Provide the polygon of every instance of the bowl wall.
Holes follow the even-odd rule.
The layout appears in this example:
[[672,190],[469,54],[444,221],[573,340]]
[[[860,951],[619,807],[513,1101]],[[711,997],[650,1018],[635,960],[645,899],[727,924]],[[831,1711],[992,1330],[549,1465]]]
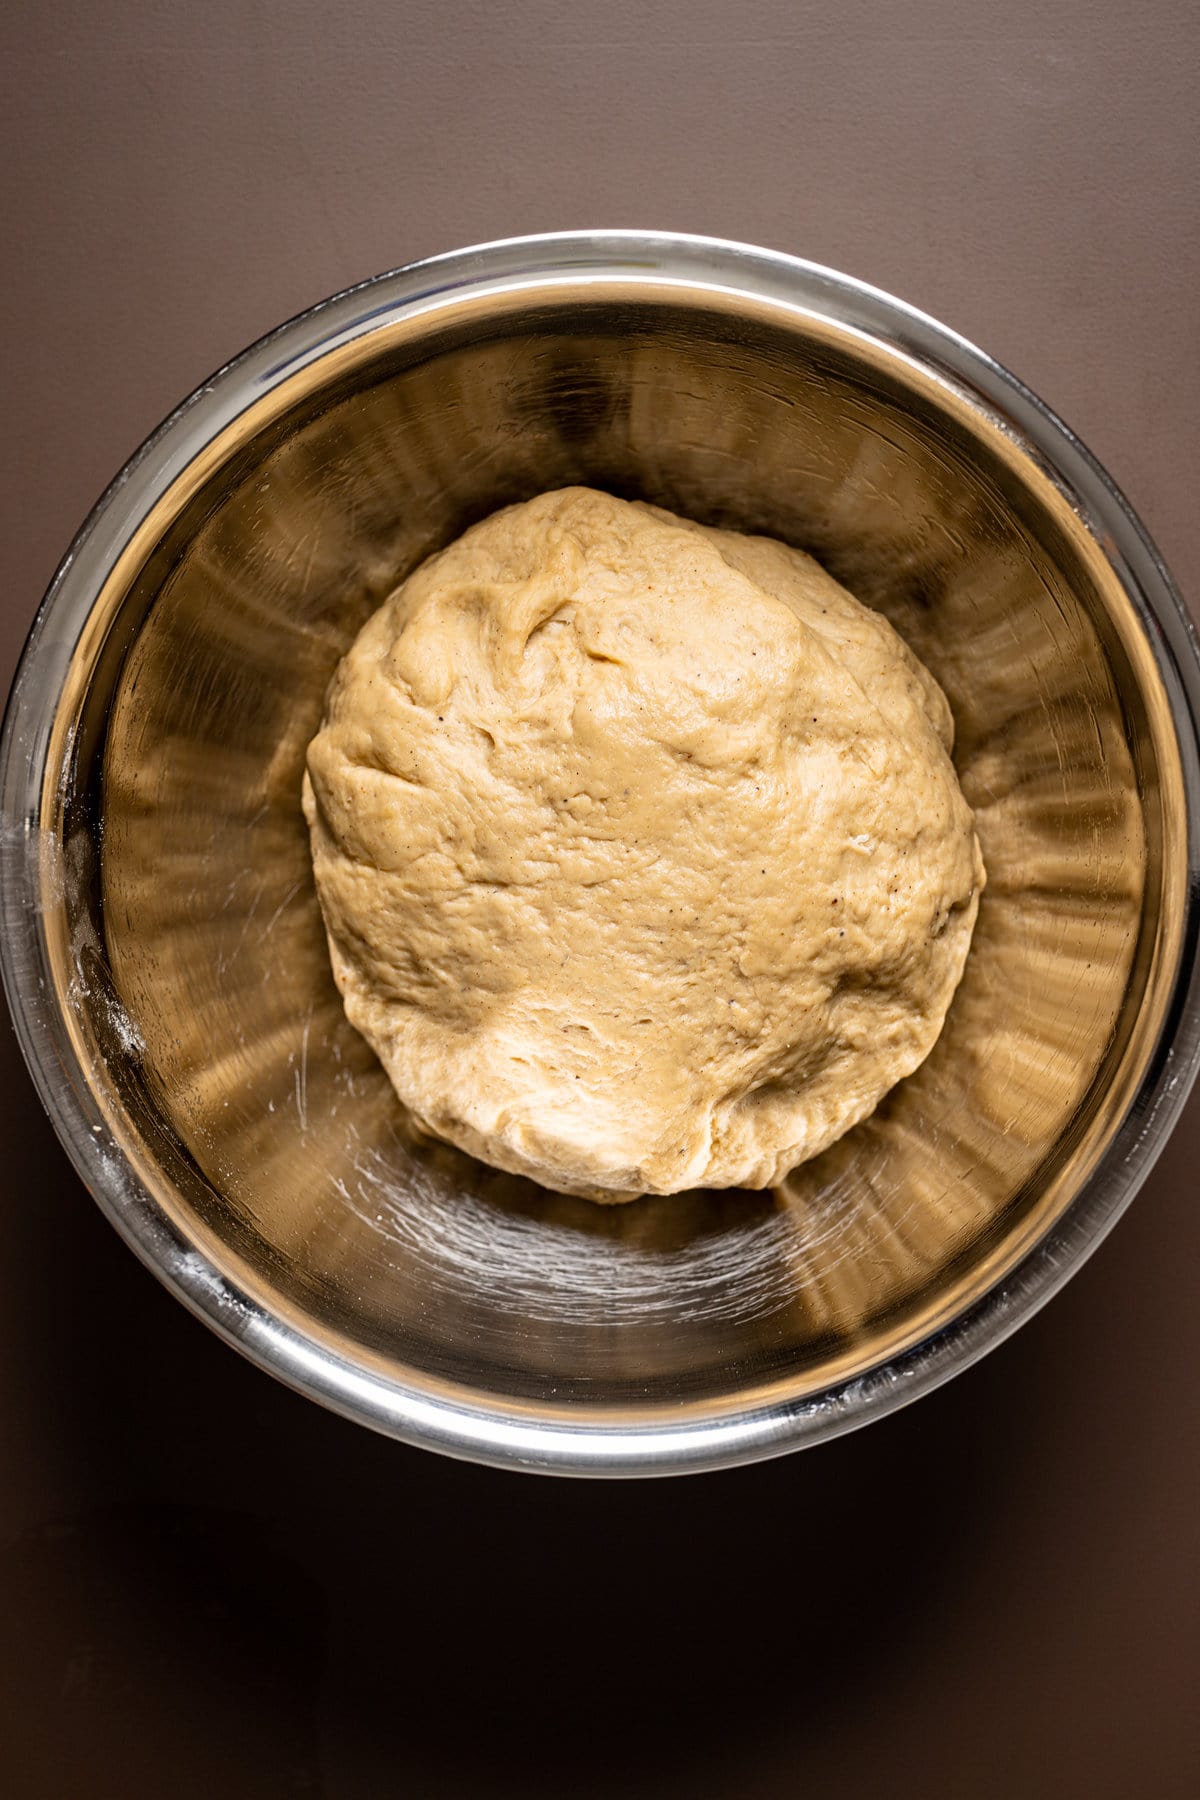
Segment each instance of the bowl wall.
[[[72,1068],[88,1177],[140,1251],[231,1339],[307,1391],[396,1434],[492,1459],[583,1469],[695,1466],[764,1453],[870,1415],[986,1348],[1054,1285],[1054,1257],[1076,1263],[1124,1203],[1157,1142],[1131,1158],[1139,1113],[1166,1121],[1162,1059],[1189,1062],[1189,853],[1194,860],[1195,733],[1184,690],[1196,671],[1164,578],[1120,503],[1067,436],[987,360],[894,303],[802,265],[726,246],[618,236],[497,247],[383,278],[259,345],[165,428],[93,520],[41,742],[28,874],[40,920],[29,954],[50,980],[36,1031],[53,1033]],[[967,971],[934,1054],[862,1126],[771,1194],[702,1192],[602,1210],[493,1171],[409,1132],[384,1075],[344,1018],[330,973],[298,799],[303,760],[333,667],[371,611],[418,560],[497,506],[576,481],[803,546],[892,621],[941,681],[955,709],[959,776],[977,817],[989,878]],[[1179,657],[1146,626],[1153,611],[1179,637]]]

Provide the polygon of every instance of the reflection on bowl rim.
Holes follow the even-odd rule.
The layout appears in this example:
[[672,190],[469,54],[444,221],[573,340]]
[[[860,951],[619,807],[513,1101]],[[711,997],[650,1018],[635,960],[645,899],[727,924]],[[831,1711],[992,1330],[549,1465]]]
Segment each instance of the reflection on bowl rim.
[[[76,1169],[128,1244],[189,1307],[252,1361],[333,1409],[404,1440],[485,1462],[581,1474],[652,1474],[711,1468],[771,1455],[845,1431],[905,1404],[970,1364],[1033,1314],[1082,1263],[1129,1204],[1165,1142],[1200,1066],[1200,664],[1195,631],[1144,528],[1108,476],[1058,419],[997,363],[941,325],[885,294],[815,264],[729,242],[645,232],[583,232],[512,240],[463,250],[375,278],[304,313],[251,347],[196,391],[131,458],[82,526],[43,600],[14,682],[0,743],[0,963],[21,1046],[44,1104]],[[340,1353],[235,1288],[165,1212],[112,1139],[52,994],[42,898],[50,881],[59,769],[68,747],[53,740],[64,680],[85,637],[96,597],[154,506],[230,424],[306,368],[326,368],[383,327],[504,291],[536,292],[539,282],[581,290],[618,276],[624,283],[683,287],[693,299],[719,293],[823,323],[876,359],[908,362],[944,384],[948,398],[990,420],[1058,487],[1101,548],[1138,618],[1168,702],[1181,761],[1187,877],[1175,978],[1164,985],[1169,1003],[1137,1089],[1090,1178],[1012,1272],[942,1329],[884,1365],[804,1400],[755,1399],[673,1425],[607,1427],[588,1418],[549,1422],[516,1401],[484,1403],[425,1376],[419,1389],[388,1380],[362,1351]]]

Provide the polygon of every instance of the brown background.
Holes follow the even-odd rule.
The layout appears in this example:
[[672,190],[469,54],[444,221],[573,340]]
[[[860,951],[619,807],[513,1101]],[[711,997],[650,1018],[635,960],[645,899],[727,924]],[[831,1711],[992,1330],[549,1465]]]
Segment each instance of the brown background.
[[[1166,1800],[1200,1793],[1200,1448],[1198,1444],[1200,1107],[1195,1102],[1133,1211],[1066,1293],[1004,1349],[938,1395],[850,1440],[752,1470],[641,1486],[549,1482],[458,1466],[378,1440],[280,1389],[225,1350],[156,1286],[102,1222],[57,1149],[6,1027],[0,1035],[0,1459],[0,1788],[22,1800],[440,1796],[922,1796],[929,1800]],[[8,5],[0,22],[5,248],[0,494],[0,676],[5,681],[52,568],[96,493],[160,416],[217,365],[283,317],[373,271],[473,240],[562,227],[647,224],[740,237],[826,261],[904,296],[986,346],[1056,406],[1126,486],[1194,605],[1200,595],[1197,155],[1200,13],[1191,0],[878,3],[457,0],[109,4]]]

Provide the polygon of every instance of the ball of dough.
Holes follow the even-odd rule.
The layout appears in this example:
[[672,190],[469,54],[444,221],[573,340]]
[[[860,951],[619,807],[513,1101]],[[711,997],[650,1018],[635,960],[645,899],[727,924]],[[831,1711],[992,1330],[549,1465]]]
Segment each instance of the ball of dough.
[[984,874],[972,819],[950,760],[952,721],[943,692],[882,618],[857,602],[810,558],[773,540],[702,527],[655,508],[572,487],[497,512],[420,566],[372,617],[335,672],[323,726],[309,748],[304,803],[334,972],[350,1020],[374,1048],[403,1103],[426,1129],[490,1163],[557,1189],[609,1201],[703,1185],[766,1187],[849,1129],[926,1056],[938,1035],[966,960]]

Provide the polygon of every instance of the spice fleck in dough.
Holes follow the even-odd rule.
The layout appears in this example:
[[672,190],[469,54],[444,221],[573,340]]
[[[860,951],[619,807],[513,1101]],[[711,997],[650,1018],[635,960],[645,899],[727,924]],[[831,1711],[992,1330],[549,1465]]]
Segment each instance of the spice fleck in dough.
[[883,619],[860,604],[810,558],[773,540],[702,527],[658,509],[571,487],[495,513],[417,569],[370,619],[334,675],[323,726],[309,747],[304,802],[333,969],[350,1020],[377,1052],[401,1100],[427,1129],[494,1165],[607,1202],[699,1185],[766,1187],[847,1131],[925,1058],[939,1034],[966,959],[985,875],[971,816],[951,764],[952,718],[942,690]]

